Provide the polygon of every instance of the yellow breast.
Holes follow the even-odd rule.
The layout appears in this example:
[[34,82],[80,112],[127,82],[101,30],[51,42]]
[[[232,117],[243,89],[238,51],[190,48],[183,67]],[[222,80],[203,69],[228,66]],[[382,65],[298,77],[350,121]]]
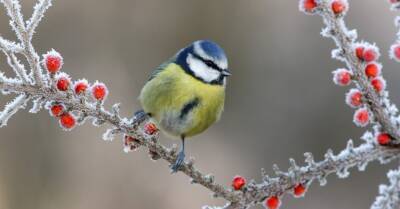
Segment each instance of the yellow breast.
[[[164,70],[160,72],[152,79],[146,83],[141,92],[139,99],[145,112],[150,113],[157,124],[163,131],[169,135],[176,137],[185,136],[189,137],[198,134],[202,132],[215,122],[218,121],[223,110],[225,94],[225,90],[224,86],[207,84],[186,73],[178,64],[170,63]],[[197,100],[198,103],[186,114],[182,118],[182,112],[189,103]]]

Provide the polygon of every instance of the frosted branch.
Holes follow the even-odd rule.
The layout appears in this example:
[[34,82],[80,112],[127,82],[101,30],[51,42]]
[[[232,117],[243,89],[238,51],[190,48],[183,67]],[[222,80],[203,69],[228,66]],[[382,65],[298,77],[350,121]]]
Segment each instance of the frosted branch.
[[326,185],[326,177],[332,173],[336,173],[338,177],[343,178],[347,177],[349,169],[356,167],[361,171],[364,171],[368,163],[372,161],[378,160],[382,163],[386,163],[392,160],[400,157],[400,150],[396,148],[384,147],[374,144],[371,140],[353,149],[351,140],[350,140],[347,147],[337,155],[334,155],[329,149],[323,161],[315,162],[312,153],[305,153],[306,161],[306,166],[299,167],[292,158],[290,161],[290,166],[287,172],[282,171],[277,168],[273,169],[276,177],[270,177],[265,173],[263,171],[263,182],[259,184],[252,183],[248,184],[240,202],[241,207],[250,206],[258,204],[262,204],[265,199],[272,196],[281,196],[287,193],[291,193],[298,184],[309,186],[314,180],[318,180],[321,186]]
[[7,60],[9,67],[10,65],[18,77],[23,83],[28,84],[30,83],[30,80],[23,65],[21,64],[17,58],[14,53],[8,54],[5,50],[4,52],[7,57]]
[[44,16],[45,11],[51,6],[51,0],[39,0],[39,1],[34,7],[34,11],[31,18],[30,19],[27,24],[27,33],[31,39],[35,29],[38,25],[41,20]]
[[[273,195],[281,195],[292,191],[295,186],[301,183],[307,185],[314,180],[319,180],[321,184],[325,184],[325,180],[326,176],[332,173],[336,173],[340,177],[345,177],[348,170],[353,167],[357,167],[363,171],[368,163],[375,160],[379,160],[382,162],[387,162],[399,157],[400,150],[396,148],[380,146],[374,143],[372,133],[364,137],[366,142],[358,147],[354,148],[350,140],[347,147],[337,155],[333,155],[332,151],[327,152],[325,159],[319,162],[315,162],[311,154],[305,154],[307,166],[299,167],[294,160],[290,160],[291,166],[287,172],[280,171],[279,169],[275,168],[276,177],[270,178],[264,174],[262,183],[249,183],[244,191],[240,192],[224,188],[223,186],[214,182],[213,178],[208,175],[202,173],[194,167],[194,161],[186,162],[182,167],[181,171],[192,179],[191,182],[203,185],[215,194],[216,197],[221,197],[236,204],[235,208],[240,208],[261,203],[266,198]],[[42,97],[48,101],[55,101],[63,104],[68,107],[73,111],[78,111],[83,113],[88,117],[103,121],[111,125],[119,132],[130,135],[135,139],[139,146],[143,146],[171,164],[175,161],[177,151],[175,147],[168,148],[162,145],[157,142],[157,135],[147,135],[145,127],[132,124],[131,121],[120,117],[115,117],[115,113],[109,112],[102,108],[98,109],[95,105],[88,103],[82,103],[80,99],[76,98],[68,98],[67,94],[52,91],[51,88],[39,88],[32,86],[26,86],[22,84],[6,83],[0,84],[0,89],[12,92],[23,92],[36,97]]]
[[400,140],[398,128],[395,124],[393,124],[391,119],[394,114],[390,110],[386,109],[385,105],[391,106],[391,104],[385,92],[383,92],[379,95],[371,84],[371,82],[365,73],[366,64],[357,58],[354,51],[356,45],[355,41],[356,37],[356,31],[349,31],[346,26],[344,21],[343,16],[334,14],[331,8],[331,1],[325,0],[320,2],[320,14],[323,18],[326,28],[323,30],[322,35],[333,39],[338,47],[335,58],[345,62],[348,68],[351,69],[353,74],[356,85],[361,91],[366,101],[365,102],[366,105],[372,113],[377,124],[377,125],[381,127],[383,131],[387,133],[395,139]]
[[11,26],[16,34],[18,38],[21,42],[26,42],[24,41],[28,40],[27,36],[24,22],[23,17],[21,11],[21,6],[18,0],[1,0],[1,3],[3,3],[7,11],[8,16],[11,18],[10,23]]
[[[54,91],[51,87],[40,88],[33,86],[9,82],[0,82],[0,90],[4,90],[10,92],[19,93],[23,92],[34,97],[39,97],[43,98],[48,102],[56,101],[65,105],[72,111],[83,113],[86,117],[94,119],[98,121],[103,121],[111,125],[120,132],[128,135],[132,135],[137,141],[137,143],[141,146],[147,147],[150,151],[154,152],[169,163],[171,164],[175,162],[177,151],[175,147],[169,148],[162,145],[157,142],[157,136],[146,134],[145,128],[131,123],[132,121],[125,118],[117,117],[112,113],[104,109],[103,107],[99,108],[96,107],[95,103],[82,102],[81,98],[70,98],[67,93]],[[201,184],[214,192],[216,196],[224,198],[229,201],[237,201],[240,197],[236,194],[226,189],[222,186],[212,181],[208,175],[202,173],[194,167],[193,161],[189,161],[182,166],[181,171],[190,177],[191,177],[193,183]]]
[[[42,73],[42,70],[40,66],[39,57],[36,52],[31,42],[31,38],[29,34],[25,25],[21,11],[21,7],[18,0],[1,0],[1,3],[3,3],[7,11],[8,16],[11,18],[10,24],[15,32],[22,45],[24,50],[22,52],[27,59],[31,69],[32,69],[32,73],[34,80],[37,85],[42,86],[44,81]],[[31,24],[32,31],[36,26],[39,21],[43,15],[43,13],[48,7],[51,3],[45,0],[46,3],[41,4],[41,2],[38,3],[39,6],[36,7],[31,20],[32,26]],[[44,10],[42,11],[36,11],[38,10]],[[44,5],[42,7],[39,5]]]
[[[398,29],[396,41],[394,42],[390,48],[389,53],[389,57],[398,62],[400,62],[400,16],[397,16],[394,20],[394,24]],[[399,11],[400,9],[400,2],[396,0],[389,0],[389,2],[391,5],[391,9],[394,11]]]
[[[348,69],[341,69],[334,71],[334,80],[336,84],[344,86],[354,82],[355,88],[350,90],[346,97],[346,103],[354,108],[358,108],[353,118],[357,126],[367,126],[371,121],[373,129],[372,133],[366,132],[362,138],[365,142],[355,148],[351,139],[345,148],[336,155],[329,149],[321,161],[315,161],[312,153],[305,153],[305,164],[301,166],[296,163],[294,159],[289,160],[290,167],[287,171],[281,171],[277,165],[273,165],[274,177],[269,177],[266,172],[262,170],[262,181],[258,183],[254,180],[246,181],[243,177],[237,176],[232,183],[232,188],[225,187],[221,184],[217,183],[213,175],[201,172],[195,167],[194,158],[184,162],[179,171],[188,176],[192,184],[200,184],[212,192],[213,196],[225,199],[227,204],[221,207],[203,207],[210,209],[246,209],[258,204],[263,204],[270,208],[277,208],[283,195],[290,193],[297,197],[301,197],[313,181],[319,181],[320,185],[325,185],[327,176],[335,172],[339,178],[347,178],[350,168],[357,167],[361,171],[365,170],[368,163],[377,160],[384,164],[400,157],[399,133],[398,129],[400,120],[396,106],[389,101],[383,77],[380,76],[382,67],[377,61],[379,54],[378,48],[372,44],[355,42],[357,35],[355,31],[351,31],[346,28],[343,18],[348,8],[347,0],[300,0],[300,8],[308,13],[319,14],[323,19],[326,26],[322,34],[333,39],[338,48],[332,51],[333,57],[344,62]],[[113,105],[110,111],[103,106],[109,92],[105,84],[97,81],[91,84],[85,79],[74,80],[64,72],[61,72],[63,61],[61,54],[53,50],[43,55],[42,61],[32,46],[31,40],[36,27],[51,4],[51,0],[39,0],[29,21],[25,24],[20,9],[20,3],[16,0],[0,0],[4,5],[11,19],[10,24],[18,37],[19,43],[11,42],[0,37],[0,48],[7,56],[8,65],[16,72],[16,78],[8,78],[0,71],[0,87],[1,93],[6,94],[14,93],[18,96],[7,105],[0,115],[0,126],[6,125],[8,119],[20,109],[25,108],[28,101],[33,100],[33,107],[28,111],[35,114],[43,108],[48,109],[50,114],[59,121],[60,126],[65,130],[70,130],[90,120],[96,126],[105,125],[109,126],[107,131],[103,135],[103,140],[112,140],[118,137],[122,138],[124,152],[130,152],[142,147],[147,150],[151,159],[156,160],[161,159],[172,165],[175,161],[177,156],[177,146],[167,147],[158,142],[157,128],[145,117],[121,117],[120,112],[120,104]],[[31,72],[29,75],[15,54],[22,53],[28,61]],[[370,52],[364,57],[360,58],[356,52],[359,45],[369,48]],[[388,188],[381,193],[382,199],[389,197]],[[41,63],[47,71],[46,75],[42,73]],[[398,177],[395,181],[390,183],[398,185]],[[375,64],[367,71],[371,63]]]
[[387,176],[389,179],[390,184],[388,185],[380,185],[379,190],[379,195],[371,207],[371,209],[396,209],[400,208],[400,170],[398,169],[396,170],[392,170],[388,172]]
[[3,50],[8,51],[6,52],[20,53],[24,50],[23,49],[20,45],[13,42],[9,41],[5,39],[0,36],[0,49]]
[[26,94],[22,94],[18,96],[14,99],[14,100],[6,105],[5,109],[1,112],[0,117],[0,127],[6,126],[8,121],[11,117],[13,115],[20,109],[23,108],[25,108],[27,101],[28,103],[29,98]]

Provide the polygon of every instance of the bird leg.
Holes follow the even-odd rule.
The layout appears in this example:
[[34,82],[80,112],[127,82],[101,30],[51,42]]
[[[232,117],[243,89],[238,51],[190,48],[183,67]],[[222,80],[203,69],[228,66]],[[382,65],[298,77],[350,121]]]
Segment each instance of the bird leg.
[[177,156],[175,163],[172,166],[171,164],[172,173],[176,173],[177,172],[184,162],[185,156],[185,140],[183,135],[181,139],[182,140],[181,147],[181,149]]

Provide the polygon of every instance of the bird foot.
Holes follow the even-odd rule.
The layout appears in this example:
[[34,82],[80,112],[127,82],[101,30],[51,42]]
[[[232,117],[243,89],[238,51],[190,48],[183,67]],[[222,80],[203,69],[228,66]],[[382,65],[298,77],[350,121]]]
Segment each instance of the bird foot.
[[172,165],[171,166],[172,173],[176,173],[180,168],[184,162],[185,157],[185,153],[182,151],[178,153],[175,163]]
[[139,110],[135,112],[132,120],[132,124],[134,125],[138,125],[145,121],[149,115],[145,112],[143,110]]

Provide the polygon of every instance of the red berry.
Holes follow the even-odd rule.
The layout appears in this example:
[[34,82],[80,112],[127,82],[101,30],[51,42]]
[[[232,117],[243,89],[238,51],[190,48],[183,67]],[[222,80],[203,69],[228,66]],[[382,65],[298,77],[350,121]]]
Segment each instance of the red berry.
[[335,0],[334,2],[333,0],[331,7],[332,7],[332,11],[337,15],[342,13],[346,10],[346,6],[344,2],[341,0]]
[[45,67],[50,73],[54,73],[58,72],[61,68],[63,64],[63,59],[61,55],[53,49],[54,50],[50,51],[44,55],[43,54],[44,59],[44,63]]
[[100,101],[105,99],[106,98],[108,94],[108,90],[105,84],[96,82],[92,87],[91,90],[93,98]]
[[363,96],[361,92],[357,89],[351,89],[346,95],[346,102],[349,106],[354,107],[359,107],[362,103],[362,96]]
[[232,186],[234,189],[235,190],[241,190],[246,183],[246,179],[240,176],[236,176],[233,180],[232,182]]
[[151,135],[155,134],[158,130],[155,124],[150,122],[148,123],[147,123],[144,125],[145,133],[149,135]]
[[74,116],[69,113],[65,113],[60,116],[60,122],[61,126],[65,128],[66,129],[71,129],[75,126],[76,122],[76,120]]
[[294,195],[295,197],[299,197],[303,196],[306,190],[306,187],[303,186],[305,185],[299,184],[298,185],[294,187]]
[[387,134],[385,133],[379,133],[376,137],[377,142],[381,145],[386,145],[391,141],[391,137]]
[[125,134],[124,141],[124,151],[127,152],[133,151],[137,149],[140,145],[138,144],[138,140],[136,138],[126,135]]
[[391,58],[395,59],[396,61],[400,62],[400,44],[398,43],[393,45],[392,45],[390,50],[390,54]]
[[267,198],[265,202],[265,207],[269,209],[275,209],[279,208],[280,204],[280,200],[277,196],[274,196]]
[[57,89],[61,91],[65,91],[68,90],[70,83],[70,79],[68,77],[64,76],[60,76],[57,80]]
[[74,85],[74,90],[75,94],[80,95],[85,93],[88,87],[88,82],[85,80],[81,80],[77,82]]
[[302,5],[303,3],[302,7],[304,8],[304,11],[308,12],[312,12],[314,8],[315,9],[317,6],[317,2],[316,4],[315,0],[303,0]]
[[363,58],[366,62],[370,62],[374,61],[378,59],[379,54],[376,47],[373,47],[365,49],[363,54]]
[[133,143],[138,140],[136,139],[135,138],[131,136],[125,135],[124,140],[125,138],[124,142],[124,145],[128,146],[129,145],[132,143]]
[[355,48],[355,54],[358,59],[363,60],[363,56],[364,48],[363,46],[359,46]]
[[360,108],[355,112],[353,120],[356,125],[362,127],[366,126],[369,122],[369,113],[367,109],[365,108]]
[[57,117],[59,117],[64,111],[64,106],[61,104],[56,104],[52,106],[51,107],[51,112],[52,116]]
[[375,90],[376,91],[379,93],[386,88],[386,84],[385,80],[381,77],[376,77],[378,78],[373,78],[375,79],[371,80],[371,84]]
[[365,72],[367,76],[367,77],[371,78],[375,78],[376,77],[380,74],[381,66],[377,63],[372,63],[368,64],[365,68]]
[[345,86],[350,84],[351,80],[351,72],[345,69],[338,69],[333,72],[334,75],[333,78],[334,83],[341,86]]

